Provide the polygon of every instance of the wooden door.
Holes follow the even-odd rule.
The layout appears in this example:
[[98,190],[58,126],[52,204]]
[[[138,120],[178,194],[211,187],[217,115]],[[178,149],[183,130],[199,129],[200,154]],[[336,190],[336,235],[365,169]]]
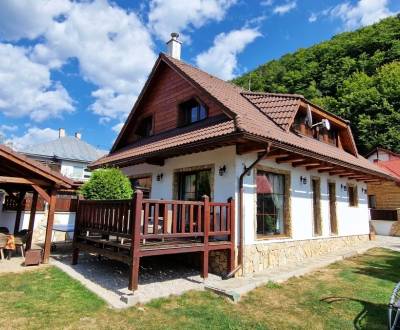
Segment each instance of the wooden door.
[[329,198],[330,219],[330,231],[331,235],[337,235],[338,233],[337,223],[336,206],[336,184],[333,182],[329,182],[328,184]]

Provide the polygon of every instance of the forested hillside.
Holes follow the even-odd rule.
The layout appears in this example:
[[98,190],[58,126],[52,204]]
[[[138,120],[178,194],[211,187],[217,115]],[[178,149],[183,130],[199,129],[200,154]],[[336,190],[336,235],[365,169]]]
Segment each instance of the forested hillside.
[[247,89],[250,83],[252,91],[259,91],[302,94],[313,102],[336,114],[350,120],[360,154],[364,154],[375,146],[380,146],[400,152],[400,15],[386,19],[376,24],[358,30],[354,32],[341,33],[330,40],[308,48],[299,50],[294,53],[286,55],[277,60],[273,60],[234,80],[235,83]]

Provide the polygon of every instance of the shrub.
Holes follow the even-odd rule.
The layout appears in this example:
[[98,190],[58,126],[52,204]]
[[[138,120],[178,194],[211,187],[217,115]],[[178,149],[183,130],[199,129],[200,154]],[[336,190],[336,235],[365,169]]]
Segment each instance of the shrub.
[[121,170],[113,168],[109,168],[107,169],[100,169],[93,172],[90,179],[81,187],[80,191],[85,198],[91,200],[101,200],[103,199],[107,200],[116,199],[128,199],[132,197],[133,191],[129,179],[123,174]]

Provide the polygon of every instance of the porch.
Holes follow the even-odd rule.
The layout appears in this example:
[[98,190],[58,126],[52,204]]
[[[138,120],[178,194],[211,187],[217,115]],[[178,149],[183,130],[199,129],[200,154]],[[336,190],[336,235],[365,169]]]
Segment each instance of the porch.
[[227,251],[228,259],[227,272],[233,270],[235,262],[235,219],[234,200],[230,198],[227,202],[210,202],[209,197],[205,196],[202,201],[165,200],[143,199],[143,192],[136,190],[133,200],[107,201],[79,201],[78,204],[74,235],[72,264],[78,264],[79,251],[83,251],[123,262],[129,265],[129,291],[138,289],[139,267],[141,258],[145,257],[178,254],[195,253],[199,255],[201,260],[201,277],[207,278],[209,270],[209,255],[211,251]]

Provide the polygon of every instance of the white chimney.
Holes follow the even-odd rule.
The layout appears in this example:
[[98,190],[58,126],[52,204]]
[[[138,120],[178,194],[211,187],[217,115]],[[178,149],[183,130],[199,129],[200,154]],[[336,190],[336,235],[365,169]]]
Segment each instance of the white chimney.
[[64,128],[59,128],[59,138],[62,138],[66,136],[66,132]]
[[166,43],[167,45],[167,54],[172,57],[176,59],[180,60],[181,56],[181,41],[178,40],[179,36],[179,34],[174,32],[172,33],[171,34],[171,39]]
[[75,138],[81,140],[82,136],[82,134],[78,132],[75,133]]

